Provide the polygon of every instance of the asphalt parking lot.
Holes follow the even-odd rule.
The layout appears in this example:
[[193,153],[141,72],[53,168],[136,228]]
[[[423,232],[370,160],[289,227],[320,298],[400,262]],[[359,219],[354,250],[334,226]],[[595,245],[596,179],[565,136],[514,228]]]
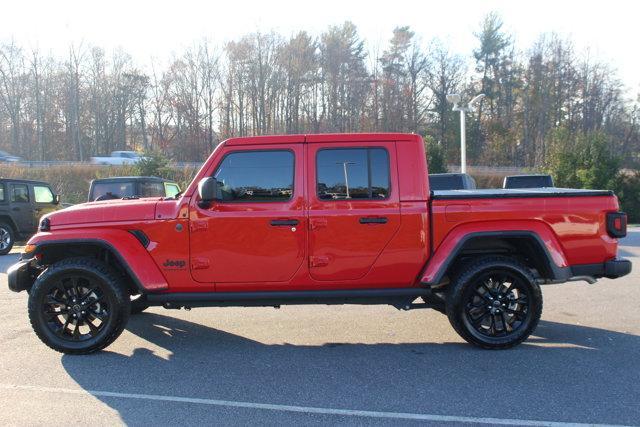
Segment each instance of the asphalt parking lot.
[[[391,307],[325,306],[284,307],[279,310],[267,308],[225,308],[172,311],[156,308],[132,318],[122,336],[103,352],[89,356],[66,356],[52,351],[39,342],[30,327],[26,313],[27,293],[15,294],[6,289],[6,274],[0,274],[0,425],[110,425],[124,423],[133,425],[222,424],[402,424],[417,423],[553,425],[557,423],[592,423],[640,425],[640,267],[629,276],[616,281],[602,280],[595,285],[576,283],[543,287],[545,303],[541,325],[525,344],[508,351],[482,351],[467,345],[455,334],[444,316],[431,310],[398,311]],[[631,230],[620,251],[640,266],[640,229]],[[18,258],[16,254],[0,257],[1,272]]]

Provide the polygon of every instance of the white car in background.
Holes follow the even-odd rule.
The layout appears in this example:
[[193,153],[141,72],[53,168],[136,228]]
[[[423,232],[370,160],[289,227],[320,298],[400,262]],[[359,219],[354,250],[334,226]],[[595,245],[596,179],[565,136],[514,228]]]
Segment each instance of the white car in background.
[[91,157],[91,163],[95,164],[104,165],[129,165],[134,164],[144,158],[134,151],[113,151],[109,157]]
[[5,151],[0,150],[0,162],[5,162],[14,163],[19,162],[23,159],[21,157],[12,155]]

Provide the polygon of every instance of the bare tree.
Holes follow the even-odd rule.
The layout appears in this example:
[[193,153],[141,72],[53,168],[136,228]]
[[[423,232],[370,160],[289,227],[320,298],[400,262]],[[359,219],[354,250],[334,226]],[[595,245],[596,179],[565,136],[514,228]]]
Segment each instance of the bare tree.
[[11,141],[13,152],[20,152],[21,116],[23,105],[23,100],[26,88],[26,74],[25,63],[22,51],[12,40],[9,44],[0,45],[0,101],[9,117],[11,126]]
[[[251,33],[217,47],[205,39],[163,61],[153,60],[148,70],[121,49],[109,53],[98,46],[72,45],[64,59],[32,49],[27,53],[13,41],[0,42],[0,148],[31,159],[66,159],[87,160],[89,156],[117,149],[159,150],[175,160],[201,160],[222,139],[233,136],[287,133],[385,131],[417,132],[440,144],[449,162],[458,159],[459,125],[445,95],[457,91],[469,96],[483,91],[487,96],[476,115],[470,116],[469,162],[543,167],[556,150],[555,140],[560,140],[569,151],[583,138],[595,135],[628,166],[640,165],[640,115],[637,101],[631,101],[613,69],[595,57],[576,53],[571,41],[547,33],[526,50],[518,50],[497,14],[489,14],[479,25],[476,50],[461,55],[450,51],[442,42],[431,41],[425,49],[410,27],[396,27],[387,43],[367,49],[353,22],[329,27],[316,37],[302,30],[286,38],[276,33]],[[467,73],[467,60],[475,61],[475,68]]]

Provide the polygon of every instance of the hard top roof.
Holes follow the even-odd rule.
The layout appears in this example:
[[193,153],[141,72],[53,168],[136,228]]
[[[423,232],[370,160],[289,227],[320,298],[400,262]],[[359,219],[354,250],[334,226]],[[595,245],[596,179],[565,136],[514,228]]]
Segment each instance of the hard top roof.
[[97,178],[91,181],[94,182],[108,182],[131,181],[138,181],[143,180],[147,181],[166,182],[174,182],[165,178],[150,176],[120,176],[122,177],[117,177]]
[[43,184],[49,186],[50,186],[50,184],[44,181],[34,180],[15,178],[0,178],[0,183],[11,182],[15,182],[31,184]]
[[223,141],[226,145],[263,144],[315,143],[362,142],[369,142],[413,140],[420,137],[418,135],[406,133],[329,133],[325,134],[306,134],[284,135],[253,136],[249,137],[234,137]]

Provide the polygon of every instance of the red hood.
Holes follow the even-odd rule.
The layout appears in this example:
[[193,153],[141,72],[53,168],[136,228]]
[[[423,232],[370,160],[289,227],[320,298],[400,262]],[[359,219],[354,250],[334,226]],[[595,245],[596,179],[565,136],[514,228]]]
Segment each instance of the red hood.
[[110,222],[134,221],[153,220],[155,217],[155,211],[157,203],[162,199],[158,198],[144,198],[146,199],[114,200],[92,202],[75,205],[65,209],[47,215],[50,221],[52,227],[63,225]]

